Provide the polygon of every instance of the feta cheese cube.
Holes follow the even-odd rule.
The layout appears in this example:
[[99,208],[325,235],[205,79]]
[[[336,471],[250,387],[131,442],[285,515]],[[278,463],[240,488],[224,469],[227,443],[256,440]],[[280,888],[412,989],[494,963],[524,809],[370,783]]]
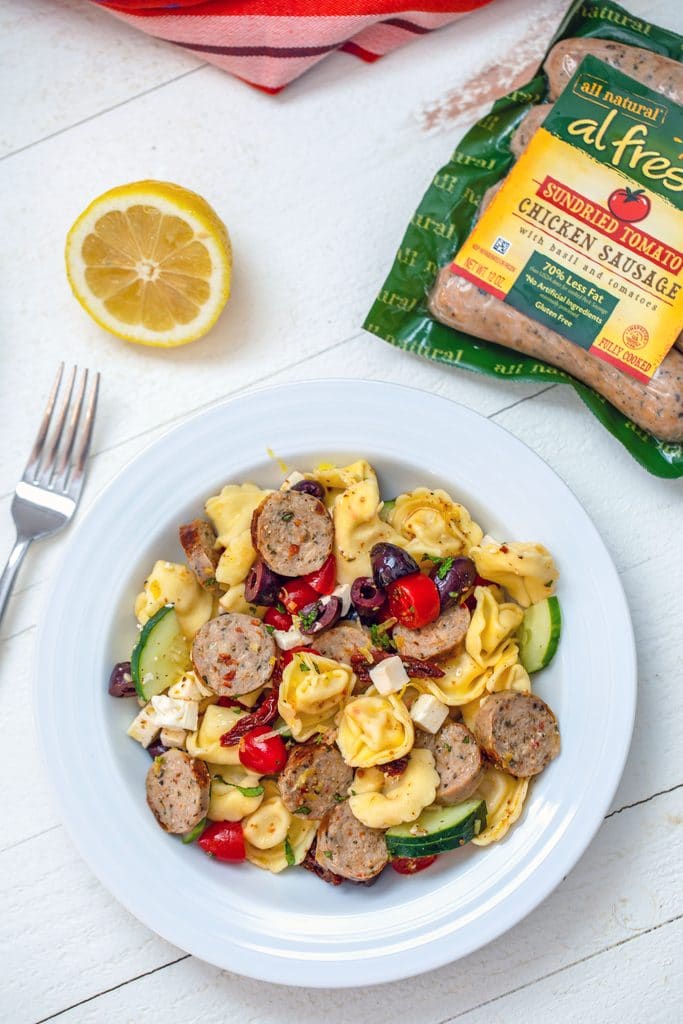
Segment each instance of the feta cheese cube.
[[199,701],[206,697],[213,696],[213,691],[203,683],[194,671],[188,671],[181,676],[179,680],[168,689],[168,696],[174,699],[185,700]]
[[436,734],[448,716],[448,708],[437,698],[430,694],[421,694],[411,706],[410,715],[417,727],[431,734]]
[[280,489],[284,491],[292,488],[296,484],[301,482],[306,479],[304,475],[298,471],[293,470],[286,478],[283,482]]
[[175,699],[163,694],[151,697],[152,711],[150,716],[156,725],[162,727],[180,728],[195,731],[197,727],[198,717],[198,703],[194,701]]
[[351,584],[345,583],[336,586],[331,595],[341,598],[341,616],[343,617],[347,615],[351,606]]
[[306,640],[299,630],[292,628],[286,631],[278,630],[273,630],[273,637],[279,649],[288,651],[297,646],[305,646]]
[[161,743],[170,748],[175,748],[184,749],[187,733],[184,729],[167,727],[161,730],[160,737]]
[[399,656],[393,656],[380,662],[369,670],[370,677],[379,694],[386,695],[400,691],[410,680]]
[[153,709],[151,702],[145,704],[127,730],[127,734],[146,748],[151,744],[158,735],[160,731],[160,727],[155,721],[152,716]]

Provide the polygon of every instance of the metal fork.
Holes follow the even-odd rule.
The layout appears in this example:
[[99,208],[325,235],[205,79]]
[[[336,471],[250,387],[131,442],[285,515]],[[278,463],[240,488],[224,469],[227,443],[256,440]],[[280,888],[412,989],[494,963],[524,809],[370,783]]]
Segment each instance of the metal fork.
[[65,365],[61,362],[38,433],[22,477],[16,487],[11,509],[17,533],[16,541],[0,579],[0,622],[2,617],[20,565],[31,542],[54,534],[68,523],[75,513],[84,483],[86,463],[92,435],[98,395],[100,374],[95,373],[89,385],[89,370],[83,370],[77,385],[78,368],[74,366],[69,376],[58,412],[56,408]]

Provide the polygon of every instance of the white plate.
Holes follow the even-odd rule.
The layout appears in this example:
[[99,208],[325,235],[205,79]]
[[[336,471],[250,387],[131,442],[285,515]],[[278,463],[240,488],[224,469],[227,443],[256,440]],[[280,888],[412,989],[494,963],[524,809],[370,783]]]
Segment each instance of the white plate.
[[[45,759],[69,833],[92,870],[123,905],[159,935],[208,962],[262,980],[304,986],[355,986],[389,981],[426,971],[472,952],[517,923],[550,893],[578,860],[601,823],[619,780],[630,743],[636,694],[635,652],[630,618],[617,573],[594,526],[572,493],[538,456],[498,426],[463,407],[422,392],[383,383],[331,380],[290,385],[243,396],[197,415],[147,449],[111,483],[76,529],[48,600],[39,635],[34,702]],[[445,486],[493,536],[543,542],[559,563],[564,629],[558,656],[533,682],[560,718],[563,752],[533,785],[522,817],[503,843],[444,856],[431,870],[405,879],[388,869],[373,888],[325,885],[303,869],[273,876],[250,865],[226,866],[162,833],[146,806],[144,782],[150,756],[124,734],[134,711],[133,702],[108,698],[106,686],[112,664],[127,658],[136,635],[132,613],[133,599],[155,558],[182,559],[176,526],[201,513],[203,501],[227,482],[253,481],[277,487],[283,474],[266,449],[303,470],[323,459],[343,463],[364,456],[377,468],[385,497],[418,485]]]

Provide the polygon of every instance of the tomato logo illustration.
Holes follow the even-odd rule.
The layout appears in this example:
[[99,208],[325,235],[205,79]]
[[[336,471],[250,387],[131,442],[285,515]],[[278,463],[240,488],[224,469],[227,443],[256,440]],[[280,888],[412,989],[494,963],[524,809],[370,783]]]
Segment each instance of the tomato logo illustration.
[[641,221],[647,217],[651,209],[651,203],[643,188],[634,190],[624,187],[614,191],[608,198],[608,206],[611,213],[620,220],[629,223],[633,223]]

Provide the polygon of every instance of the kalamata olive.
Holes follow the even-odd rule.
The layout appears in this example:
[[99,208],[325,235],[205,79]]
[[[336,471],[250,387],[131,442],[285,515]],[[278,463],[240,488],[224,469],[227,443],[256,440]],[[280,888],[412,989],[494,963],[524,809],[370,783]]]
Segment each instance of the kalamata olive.
[[299,612],[300,620],[300,632],[308,636],[316,635],[336,624],[340,617],[342,608],[342,603],[340,598],[336,596],[330,596],[326,602],[321,599],[306,606]]
[[153,759],[167,752],[169,748],[162,743],[160,739],[157,739],[150,744],[147,748],[147,752]]
[[247,602],[259,605],[267,605],[272,606],[278,602],[278,593],[282,585],[282,579],[271,570],[262,559],[258,559],[251,568],[246,579],[244,595]]
[[122,662],[115,665],[110,676],[108,686],[108,693],[112,696],[120,698],[131,697],[136,696],[136,689],[132,677],[130,662]]
[[372,547],[370,554],[372,569],[375,582],[379,588],[385,589],[390,584],[401,577],[419,572],[419,567],[413,558],[405,551],[396,545],[382,541]]
[[433,568],[430,574],[439,592],[441,611],[459,602],[464,594],[473,586],[477,577],[477,572],[475,564],[470,558],[461,557],[453,560],[452,564],[448,564],[449,560],[442,561]]
[[291,489],[292,490],[312,495],[322,501],[325,497],[325,488],[319,482],[312,480],[303,480],[293,485]]
[[359,577],[354,580],[351,589],[351,601],[359,616],[362,621],[368,623],[374,622],[378,614],[384,607],[386,603],[386,594],[374,581],[371,577]]

